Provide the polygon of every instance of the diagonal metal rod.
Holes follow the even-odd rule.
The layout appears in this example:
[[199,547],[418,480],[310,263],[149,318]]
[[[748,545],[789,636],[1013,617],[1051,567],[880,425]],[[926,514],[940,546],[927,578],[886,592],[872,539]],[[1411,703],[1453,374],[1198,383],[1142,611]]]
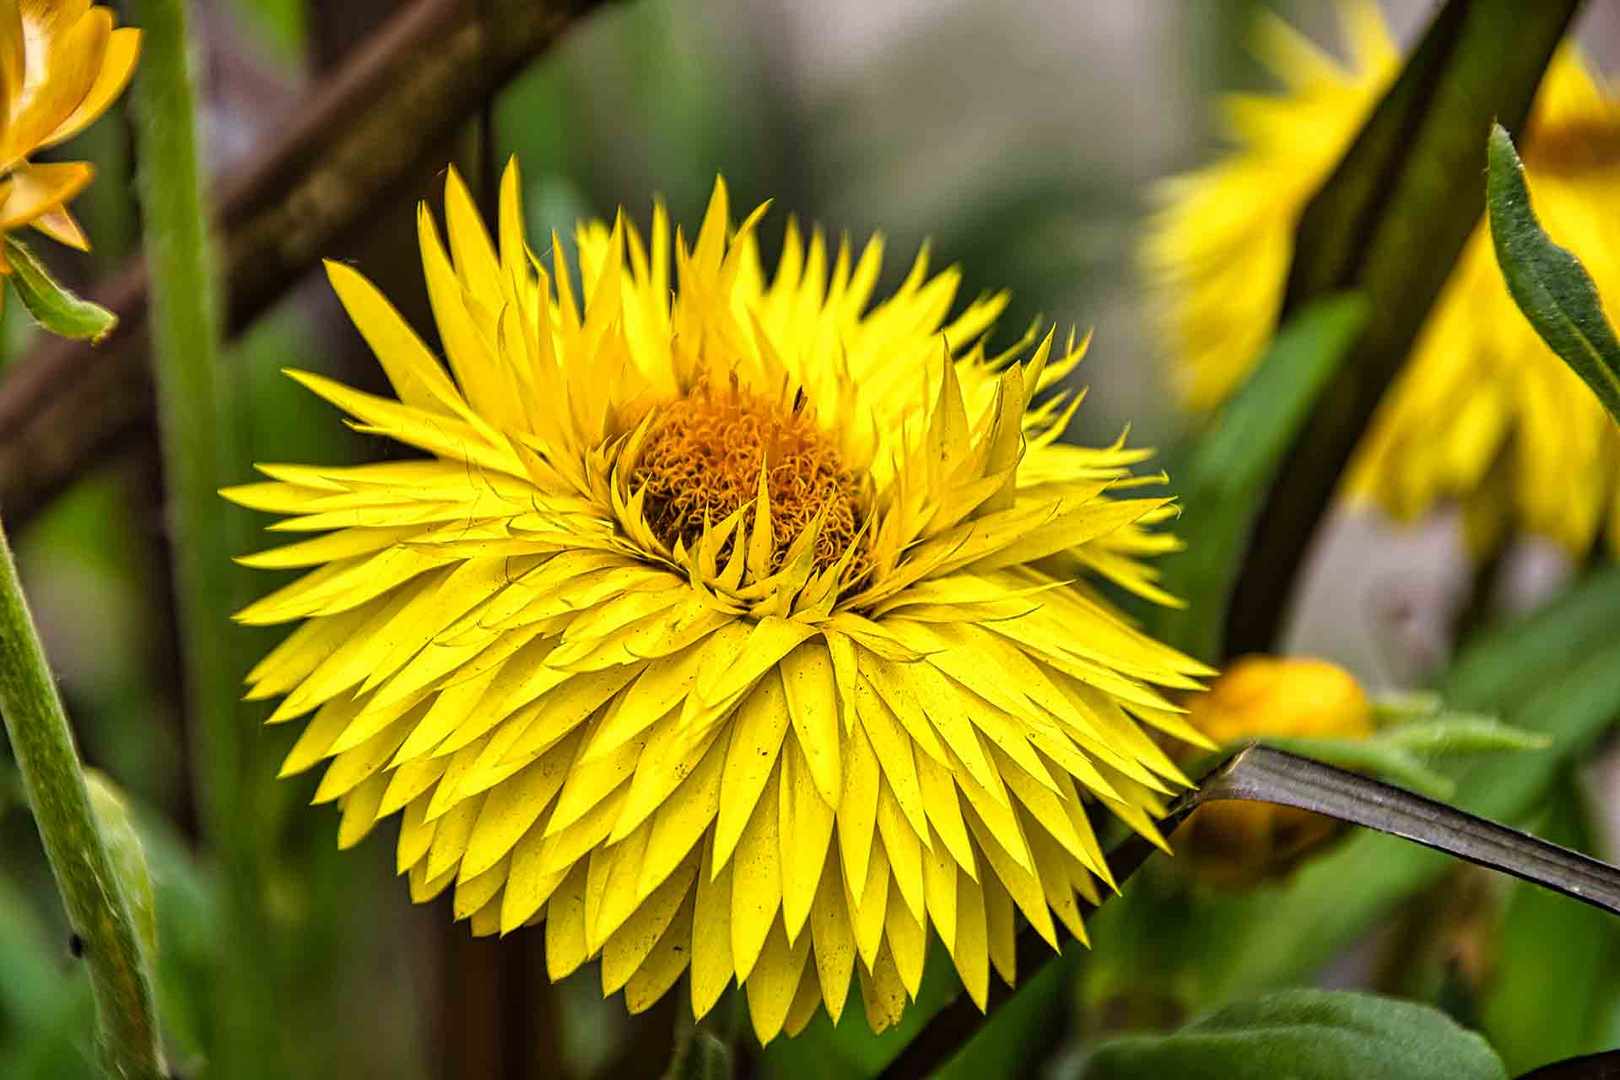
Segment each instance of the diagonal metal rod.
[[[1620,868],[1384,782],[1270,747],[1249,746],[1218,765],[1172,805],[1161,825],[1168,836],[1202,804],[1217,801],[1254,801],[1296,807],[1397,836],[1560,893],[1620,916]],[[996,984],[983,1013],[962,993],[938,1012],[880,1075],[885,1080],[924,1077],[951,1059],[1016,992]],[[1107,859],[1115,881],[1122,885],[1156,849],[1134,833],[1111,850]],[[1018,938],[1017,968],[1024,985],[1055,954],[1027,925]]]

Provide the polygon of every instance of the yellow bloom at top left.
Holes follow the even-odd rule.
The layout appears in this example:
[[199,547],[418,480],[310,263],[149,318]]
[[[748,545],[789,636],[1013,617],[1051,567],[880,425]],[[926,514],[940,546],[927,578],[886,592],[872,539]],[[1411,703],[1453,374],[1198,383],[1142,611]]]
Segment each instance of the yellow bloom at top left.
[[[62,143],[95,121],[121,93],[131,77],[139,52],[140,32],[133,28],[117,28],[112,9],[83,0],[0,0],[0,235],[28,225],[69,246],[87,251],[89,242],[66,206],[93,178],[93,167],[87,162],[30,163],[29,158],[39,150]],[[10,272],[0,257],[0,273]]]

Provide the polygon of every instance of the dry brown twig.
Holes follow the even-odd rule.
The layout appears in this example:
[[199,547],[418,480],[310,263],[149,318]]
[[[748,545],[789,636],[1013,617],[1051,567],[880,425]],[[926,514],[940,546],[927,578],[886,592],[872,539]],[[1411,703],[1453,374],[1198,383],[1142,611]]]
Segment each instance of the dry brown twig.
[[[227,289],[227,333],[240,333],[423,169],[434,167],[429,157],[499,89],[602,0],[415,0],[312,91],[288,128],[222,184],[217,213],[222,279]],[[11,366],[0,386],[0,502],[16,529],[72,481],[148,420],[152,412],[151,383],[145,360],[147,285],[144,268],[132,262],[93,296],[120,316],[119,328],[98,348],[47,338]]]

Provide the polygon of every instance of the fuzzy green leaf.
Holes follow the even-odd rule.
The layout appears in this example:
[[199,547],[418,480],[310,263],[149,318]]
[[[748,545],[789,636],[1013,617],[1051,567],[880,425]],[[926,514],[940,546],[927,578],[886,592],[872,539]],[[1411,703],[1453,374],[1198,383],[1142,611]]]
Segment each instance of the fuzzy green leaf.
[[5,256],[12,269],[10,278],[25,307],[41,328],[62,337],[99,343],[117,326],[117,316],[103,307],[81,298],[55,280],[29,248],[15,237],[7,236],[5,240]]
[[1295,990],[1229,1006],[1167,1036],[1128,1036],[1099,1046],[1083,1074],[1084,1080],[1149,1080],[1170,1076],[1183,1080],[1223,1080],[1230,1077],[1288,1077],[1294,1080],[1350,1080],[1379,1076],[1418,1080],[1506,1080],[1507,1070],[1486,1042],[1430,1006],[1359,993]]
[[1575,255],[1557,244],[1543,230],[1531,206],[1522,164],[1506,130],[1495,124],[1488,139],[1487,204],[1493,245],[1510,294],[1543,341],[1589,385],[1611,415],[1620,420],[1620,343],[1605,316],[1600,298],[1589,275]]

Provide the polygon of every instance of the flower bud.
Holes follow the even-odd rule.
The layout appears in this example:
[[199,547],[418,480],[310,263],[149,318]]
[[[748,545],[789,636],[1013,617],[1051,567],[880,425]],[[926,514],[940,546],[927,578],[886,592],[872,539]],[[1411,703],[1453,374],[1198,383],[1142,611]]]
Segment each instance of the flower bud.
[[[1371,709],[1366,693],[1352,675],[1336,665],[1319,659],[1255,656],[1239,659],[1203,693],[1188,701],[1188,721],[1218,744],[1229,745],[1269,737],[1363,739],[1373,732]],[[1306,811],[1263,803],[1222,801],[1199,808],[1181,832],[1184,853],[1198,880],[1220,887],[1243,888],[1285,875],[1338,834],[1339,822]]]

